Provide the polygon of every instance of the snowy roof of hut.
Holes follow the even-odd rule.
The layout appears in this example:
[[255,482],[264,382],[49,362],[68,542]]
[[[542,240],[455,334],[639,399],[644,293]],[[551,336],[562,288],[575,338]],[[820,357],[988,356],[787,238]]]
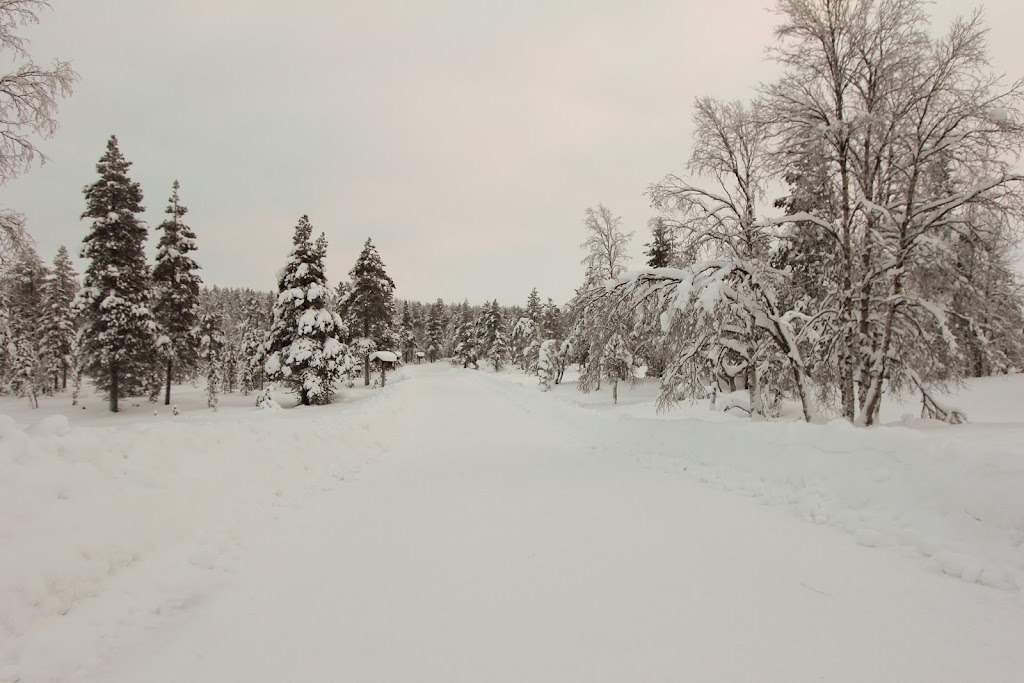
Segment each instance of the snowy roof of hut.
[[370,357],[373,360],[379,360],[384,362],[393,363],[397,362],[398,358],[396,354],[392,352],[388,351],[378,351],[371,354]]

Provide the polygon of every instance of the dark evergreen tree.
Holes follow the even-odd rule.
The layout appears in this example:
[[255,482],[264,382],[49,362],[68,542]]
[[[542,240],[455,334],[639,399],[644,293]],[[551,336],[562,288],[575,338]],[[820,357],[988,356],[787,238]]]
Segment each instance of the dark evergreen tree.
[[479,344],[483,354],[490,358],[493,348],[498,337],[504,330],[505,326],[504,319],[497,301],[496,300],[486,307],[481,317]]
[[370,350],[386,345],[389,337],[389,328],[395,312],[393,295],[395,286],[371,240],[367,239],[360,255],[350,273],[351,287],[342,305],[352,323],[351,332],[353,336],[361,338],[360,346],[363,350],[364,380],[365,385],[369,385],[370,369]]
[[150,278],[143,248],[148,230],[136,216],[144,210],[141,204],[143,196],[140,186],[126,175],[130,165],[118,148],[116,137],[112,136],[96,168],[101,178],[84,190],[87,207],[82,217],[93,219],[90,231],[85,238],[81,256],[90,260],[76,304],[83,321],[81,338],[84,370],[93,377],[99,389],[108,395],[110,410],[117,413],[119,397],[148,387],[152,380],[156,357],[155,336],[156,325],[149,306],[151,301]]
[[563,336],[562,314],[560,308],[549,298],[543,309],[541,322],[542,332],[545,339],[561,339]]
[[201,279],[196,271],[200,268],[189,254],[196,249],[194,232],[181,220],[188,209],[179,202],[179,183],[175,179],[166,213],[170,216],[157,227],[163,232],[157,246],[156,265],[153,272],[153,284],[155,296],[153,311],[160,330],[159,348],[165,363],[165,406],[170,404],[171,386],[175,368],[180,372],[187,372],[195,367],[197,361],[198,345],[196,329],[198,318]]
[[328,243],[322,233],[315,243],[311,241],[312,228],[307,216],[302,216],[295,230],[290,256],[278,279],[278,296],[273,309],[273,321],[265,347],[267,352],[266,374],[271,381],[281,381],[299,396],[302,405],[330,403],[335,382],[349,366],[348,348],[342,341],[346,332],[340,316],[328,308],[330,292],[326,285],[323,262]]
[[499,330],[491,344],[489,351],[489,360],[495,371],[496,372],[500,371],[505,364],[511,359],[511,346],[507,335],[504,330]]
[[525,316],[537,324],[541,323],[543,312],[542,304],[537,289],[533,288],[528,296],[525,314]]
[[399,339],[402,351],[403,361],[407,363],[412,362],[416,349],[416,340],[413,320],[410,308],[409,302],[405,301],[403,305],[403,309],[399,325]]
[[334,293],[333,301],[335,310],[340,316],[343,323],[347,329],[351,330],[355,327],[349,313],[349,299],[351,291],[351,284],[343,279],[337,286]]
[[651,219],[649,226],[652,233],[652,242],[644,244],[647,249],[645,254],[648,258],[647,265],[652,268],[662,268],[670,265],[675,255],[676,249],[675,236],[663,217]]
[[10,332],[14,336],[32,341],[37,341],[41,315],[44,307],[44,293],[49,273],[34,248],[25,244],[15,255],[15,259],[3,276],[2,290],[9,317]]
[[51,376],[54,391],[67,389],[68,372],[72,364],[72,355],[76,330],[73,316],[72,305],[78,289],[77,276],[65,246],[61,246],[55,257],[52,270],[44,288],[41,339],[46,365]]
[[223,319],[218,313],[206,313],[199,319],[197,332],[198,340],[198,354],[205,366],[205,372],[207,383],[207,393],[208,407],[217,409],[224,378],[224,356],[228,343],[223,331]]
[[461,308],[461,312],[454,334],[453,362],[462,362],[463,369],[472,364],[474,369],[478,369],[479,346],[477,321],[473,320],[472,311],[466,301]]
[[16,254],[17,258],[2,281],[3,305],[6,321],[4,333],[5,338],[3,371],[10,388],[15,395],[28,398],[31,407],[38,408],[38,395],[49,387],[47,380],[48,365],[45,348],[39,344],[44,329],[45,305],[44,291],[48,272],[31,245],[24,245]]
[[444,302],[439,298],[430,308],[426,325],[426,337],[427,351],[430,361],[433,362],[440,356],[444,341],[445,320],[444,311]]

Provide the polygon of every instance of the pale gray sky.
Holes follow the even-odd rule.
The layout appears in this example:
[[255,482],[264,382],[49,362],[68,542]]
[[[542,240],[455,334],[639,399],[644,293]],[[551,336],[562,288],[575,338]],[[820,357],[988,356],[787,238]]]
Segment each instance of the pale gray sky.
[[[156,228],[176,177],[199,243],[198,257],[207,284],[274,289],[274,272],[284,264],[295,222],[304,212],[331,243],[326,266],[332,286],[349,271],[366,236],[372,237],[403,298],[523,303],[531,287],[563,304],[582,279],[580,247],[583,209],[603,201],[634,231],[634,264],[640,263],[650,209],[643,190],[668,172],[681,172],[689,154],[690,106],[696,96],[750,97],[757,82],[773,79],[777,68],[763,57],[774,23],[769,0],[623,0],[364,2],[226,0],[52,0],[53,9],[30,34],[35,59],[67,58],[82,77],[74,95],[61,106],[59,135],[41,145],[51,161],[0,190],[0,205],[24,211],[44,261],[63,243],[76,255],[84,232],[82,188],[96,179],[95,166],[111,133],[116,134],[145,195],[146,220]],[[1024,12],[1017,0],[985,2],[994,65],[1012,76],[1024,75],[1024,52],[1018,40]],[[942,0],[934,5],[935,30],[975,4]]]

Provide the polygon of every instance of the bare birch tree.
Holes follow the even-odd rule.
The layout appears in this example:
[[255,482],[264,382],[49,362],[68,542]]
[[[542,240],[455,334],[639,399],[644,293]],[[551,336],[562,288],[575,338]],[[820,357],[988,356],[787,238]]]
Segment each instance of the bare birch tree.
[[[27,52],[28,41],[18,32],[26,26],[38,23],[40,13],[50,8],[49,0],[0,0],[0,53],[5,53],[14,64],[13,71],[0,76],[0,188],[29,169],[36,158],[45,163],[46,158],[37,145],[37,139],[48,139],[54,135],[58,125],[56,117],[58,100],[69,95],[78,77],[68,62],[57,60],[46,66],[38,65]],[[9,209],[0,209],[0,260],[25,241],[23,216]]]
[[580,246],[588,252],[581,262],[587,269],[587,279],[597,282],[616,278],[624,272],[629,259],[627,249],[633,233],[621,231],[621,217],[615,215],[600,202],[596,208],[587,208],[584,217],[584,226],[587,232],[587,238]]
[[822,168],[832,189],[824,194],[832,200],[813,214],[800,212],[785,219],[816,226],[837,245],[839,280],[813,313],[815,333],[836,365],[843,416],[869,425],[876,419],[884,385],[898,387],[916,366],[932,364],[940,354],[956,356],[955,337],[949,333],[944,301],[926,298],[912,276],[916,269],[954,264],[949,245],[957,238],[985,239],[977,227],[965,220],[971,206],[984,205],[1011,212],[1018,203],[1020,177],[1010,173],[1007,156],[1020,152],[1022,140],[1020,123],[1021,82],[1005,85],[993,72],[985,54],[984,28],[978,14],[956,20],[945,36],[936,40],[927,35],[923,1],[917,0],[780,0],[777,11],[782,19],[773,56],[789,69],[785,77],[764,89],[780,159],[792,160],[794,154],[824,154]]

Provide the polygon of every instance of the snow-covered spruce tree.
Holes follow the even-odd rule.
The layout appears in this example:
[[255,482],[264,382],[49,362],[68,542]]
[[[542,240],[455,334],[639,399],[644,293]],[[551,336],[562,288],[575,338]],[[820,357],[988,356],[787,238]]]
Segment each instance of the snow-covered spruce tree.
[[204,366],[207,388],[207,406],[216,410],[219,402],[219,396],[222,390],[224,371],[224,355],[227,344],[226,338],[223,332],[223,318],[217,313],[208,313],[201,316],[198,323],[197,333],[198,339],[198,355]]
[[190,254],[196,250],[195,235],[191,228],[181,220],[188,210],[179,200],[179,182],[175,179],[166,213],[170,216],[157,227],[162,233],[157,246],[157,256],[152,278],[155,297],[153,312],[160,329],[159,348],[164,362],[165,376],[164,404],[170,404],[172,382],[175,369],[180,373],[188,372],[196,366],[198,344],[195,328],[198,320],[201,279],[197,272],[200,268]]
[[0,282],[0,292],[4,314],[4,345],[0,369],[12,392],[19,397],[27,397],[33,408],[38,407],[37,395],[48,388],[46,356],[40,342],[43,330],[42,321],[45,314],[45,283],[48,277],[46,269],[31,245],[26,244],[14,254],[14,261],[10,263]]
[[232,338],[227,338],[225,348],[222,356],[223,386],[226,393],[233,393],[239,380],[240,372],[240,354],[239,345]]
[[253,391],[262,389],[266,356],[263,340],[267,331],[256,329],[247,329],[244,334],[241,351],[240,368],[240,386],[243,394],[247,395]]
[[263,300],[252,294],[245,303],[241,324],[242,329],[239,365],[239,380],[243,394],[247,395],[253,390],[262,389],[265,372],[266,352],[263,343],[270,326],[270,313],[273,305],[265,306]]
[[648,267],[655,268],[667,267],[671,265],[676,256],[676,243],[673,231],[665,217],[660,217],[651,218],[647,224],[652,234],[652,241],[644,245],[647,249],[644,254],[648,257],[647,263]]
[[558,373],[558,357],[559,345],[557,340],[549,339],[542,342],[539,346],[538,353],[537,372],[539,381],[539,385],[542,391],[548,391],[555,383]]
[[561,340],[564,336],[564,327],[562,319],[562,312],[558,305],[549,297],[544,307],[541,321],[542,335],[544,338],[557,339]]
[[141,187],[127,176],[130,164],[119,151],[116,137],[112,136],[96,168],[101,178],[84,190],[87,207],[82,217],[92,219],[91,229],[85,238],[81,256],[90,260],[75,305],[82,322],[81,350],[85,372],[92,376],[98,388],[107,394],[111,411],[118,412],[120,396],[144,392],[153,379],[156,357],[156,325],[149,307],[151,301],[150,278],[144,252],[147,229],[136,216],[143,211]]
[[413,321],[409,303],[409,301],[404,302],[400,323],[398,329],[402,353],[403,362],[409,363],[413,361],[416,350],[416,340]]
[[503,329],[497,332],[491,343],[489,351],[489,362],[497,373],[511,360],[511,346],[507,335]]
[[528,295],[525,313],[525,317],[539,324],[542,318],[543,309],[541,299],[536,288],[533,288]]
[[41,342],[45,363],[52,378],[53,391],[66,390],[68,375],[72,362],[71,358],[76,330],[73,315],[72,305],[78,289],[77,276],[65,246],[61,246],[56,254],[50,274],[44,286],[43,301],[43,312],[41,320]]
[[479,344],[483,357],[490,357],[492,348],[499,334],[503,332],[505,325],[501,310],[496,299],[490,304],[485,306],[480,319],[480,329]]
[[34,409],[39,407],[38,398],[43,389],[48,386],[44,363],[40,355],[40,348],[33,342],[24,338],[19,338],[13,344],[13,350],[9,385],[14,395],[28,399],[30,407]]
[[441,350],[444,343],[444,330],[445,326],[444,311],[444,305],[443,300],[439,299],[430,306],[426,326],[426,338],[427,352],[430,362],[435,362],[441,354]]
[[368,340],[362,343],[363,349],[364,385],[368,386],[370,382],[370,349],[383,347],[388,337],[389,328],[394,316],[394,282],[387,273],[384,265],[371,240],[367,238],[362,251],[350,273],[351,288],[348,293],[344,305],[352,325],[350,331],[353,336]]
[[267,354],[265,369],[268,380],[281,382],[298,395],[302,405],[330,403],[335,383],[348,368],[350,363],[348,348],[341,340],[346,336],[346,331],[339,315],[328,308],[330,292],[326,285],[323,263],[327,243],[323,233],[315,242],[311,242],[312,227],[305,215],[298,221],[293,239],[293,248],[278,280],[278,296],[273,309],[273,320],[266,344]]
[[480,354],[479,329],[478,321],[473,318],[472,311],[467,304],[462,311],[459,325],[456,332],[453,362],[457,363],[461,362],[464,369],[472,365],[474,369],[479,369],[478,360]]

